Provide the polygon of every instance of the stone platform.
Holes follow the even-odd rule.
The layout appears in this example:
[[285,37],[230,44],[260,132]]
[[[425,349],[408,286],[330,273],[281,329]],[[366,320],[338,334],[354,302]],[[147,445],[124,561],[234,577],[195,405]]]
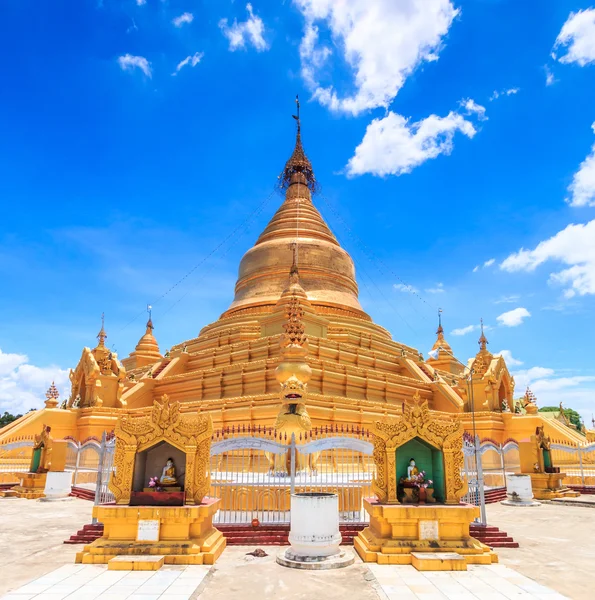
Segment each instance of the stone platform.
[[533,494],[536,500],[550,500],[560,498],[570,498],[580,496],[580,493],[571,489],[563,484],[566,473],[531,473],[531,479]]
[[[498,561],[497,555],[487,546],[470,535],[470,524],[478,513],[478,507],[467,505],[423,505],[381,504],[374,500],[366,499],[363,504],[370,515],[370,526],[360,532],[354,542],[354,547],[364,562],[376,562],[380,564],[407,565],[414,564],[414,553],[456,553],[463,557],[465,564],[479,564],[488,565]],[[459,570],[458,562],[452,562],[454,569]],[[421,559],[416,559],[416,563],[421,565]]]
[[[219,499],[206,499],[203,503],[197,506],[169,507],[135,507],[111,505],[94,507],[93,516],[104,525],[103,536],[85,547],[83,551],[76,554],[76,563],[89,564],[107,564],[115,557],[148,557],[163,556],[162,564],[191,565],[213,564],[222,553],[226,545],[225,537],[212,525],[212,519],[218,508]],[[148,521],[159,524],[155,540],[138,540],[139,521]]]

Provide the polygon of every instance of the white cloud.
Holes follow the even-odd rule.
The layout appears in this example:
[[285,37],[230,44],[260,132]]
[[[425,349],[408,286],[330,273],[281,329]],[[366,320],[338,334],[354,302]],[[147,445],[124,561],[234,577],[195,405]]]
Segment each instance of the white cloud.
[[508,311],[496,317],[499,324],[508,327],[514,327],[518,326],[522,324],[524,319],[531,316],[530,312],[524,307],[519,307],[509,311]]
[[484,262],[483,267],[488,267],[492,266],[495,262],[495,260],[496,259],[492,258]]
[[521,366],[523,362],[514,358],[510,350],[503,350],[495,354],[503,357],[508,367]]
[[459,103],[465,110],[467,115],[475,114],[479,120],[483,121],[489,119],[485,114],[486,110],[484,106],[477,104],[473,99],[469,98],[464,100]]
[[511,89],[506,89],[498,91],[499,90],[495,90],[492,94],[489,99],[491,101],[495,100],[501,97],[504,97],[517,94],[520,90],[520,88],[509,88]]
[[477,132],[473,124],[458,113],[452,111],[445,117],[433,115],[412,124],[401,115],[390,112],[383,118],[373,120],[368,126],[362,141],[355,150],[355,154],[348,162],[346,169],[348,176],[355,176],[367,173],[379,176],[407,174],[427,160],[435,158],[441,154],[451,154],[454,134],[459,131],[471,139]]
[[583,224],[571,224],[550,238],[541,242],[532,251],[522,248],[517,252],[510,255],[501,263],[500,268],[510,272],[522,271],[529,272],[533,271],[542,264],[550,260],[561,262],[570,266],[566,269],[550,274],[550,283],[568,286],[564,292],[566,297],[595,294],[595,220]]
[[[578,171],[573,175],[573,180],[568,189],[571,195],[567,200],[571,206],[579,207],[584,206],[595,206],[595,144],[593,144],[590,152],[585,159],[580,165]],[[595,133],[595,121],[591,126]]]
[[205,54],[201,52],[197,52],[193,55],[189,55],[179,63],[176,67],[175,72],[171,75],[175,76],[181,69],[187,65],[194,67],[199,64]]
[[525,319],[531,316],[531,313],[525,308],[521,307],[510,310],[497,316],[496,319],[500,325],[504,325],[504,327],[517,327],[523,323],[523,319]]
[[118,62],[122,70],[127,71],[131,71],[137,68],[141,69],[147,77],[151,78],[152,74],[150,64],[147,59],[141,56],[135,56],[128,54],[118,57]]
[[397,283],[399,284],[393,284],[393,288],[399,291],[404,292],[413,293],[417,293],[420,291],[416,288],[402,283]]
[[494,304],[509,303],[515,303],[519,301],[520,299],[520,295],[511,295],[507,296],[504,296],[499,299],[494,301]]
[[437,283],[436,287],[432,288],[425,289],[425,292],[433,294],[441,293],[446,292],[442,283]]
[[[300,47],[302,77],[320,103],[335,111],[342,111],[357,114],[365,110],[381,106],[388,107],[408,77],[420,63],[436,61],[442,46],[443,39],[459,12],[450,0],[344,0],[294,0],[305,19],[304,33]],[[331,53],[328,43],[320,42],[318,30],[322,27],[327,28],[340,60],[347,64],[353,74],[355,91],[339,95],[332,85],[325,86],[321,81],[324,65]]]
[[69,392],[69,382],[68,371],[55,366],[41,368],[30,364],[27,356],[20,354],[4,353],[0,349],[0,412],[8,411],[14,414],[27,412],[31,408],[42,408],[46,399],[45,394],[53,380],[61,394],[60,401],[66,399]]
[[550,86],[554,84],[557,80],[555,79],[554,75],[551,70],[547,65],[546,66],[545,64],[544,69],[546,76],[546,86]]
[[136,2],[137,6],[141,6],[146,4],[146,0],[136,0]]
[[[585,10],[581,10],[576,13],[570,13],[559,34],[556,39],[553,55],[559,62],[566,63],[576,63],[581,66],[587,65],[595,61],[595,8],[590,8]],[[555,53],[561,48],[567,52],[560,56]]]
[[451,335],[458,336],[462,336],[472,332],[478,329],[480,327],[476,325],[471,325],[461,328],[454,329],[451,331]]
[[481,266],[477,265],[473,268],[472,272],[474,272],[474,273],[478,271],[481,268],[479,267]]
[[186,12],[183,13],[183,14],[179,16],[174,18],[172,21],[173,25],[178,28],[182,27],[185,24],[189,24],[193,21],[194,17],[192,13]]
[[234,19],[233,25],[229,26],[227,18],[219,20],[219,26],[223,34],[229,40],[229,50],[234,51],[238,49],[244,49],[247,43],[251,43],[255,47],[257,51],[264,51],[268,47],[263,35],[265,30],[263,20],[254,14],[252,6],[249,2],[246,6],[248,14],[248,19],[244,22],[238,22]]

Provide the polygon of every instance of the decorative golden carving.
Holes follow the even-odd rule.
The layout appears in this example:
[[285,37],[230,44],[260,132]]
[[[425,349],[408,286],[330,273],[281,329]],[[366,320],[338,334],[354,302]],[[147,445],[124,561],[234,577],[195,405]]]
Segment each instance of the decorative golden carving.
[[115,469],[108,487],[114,494],[117,504],[128,504],[130,500],[136,454],[164,441],[184,452],[186,456],[185,482],[186,504],[200,504],[203,498],[208,492],[210,483],[209,462],[211,438],[213,429],[210,415],[200,414],[190,415],[181,413],[178,400],[171,402],[165,393],[160,402],[156,399],[150,415],[136,417],[128,414],[121,416],[115,428],[116,444],[114,461]]
[[377,475],[372,484],[373,491],[382,503],[397,503],[397,476],[395,468],[396,450],[411,439],[418,437],[443,453],[445,481],[445,504],[458,504],[462,495],[466,493],[466,483],[461,476],[464,458],[462,450],[464,428],[459,420],[447,419],[431,414],[427,401],[422,402],[417,391],[413,398],[414,404],[404,406],[402,416],[376,422],[373,431],[374,451],[373,455],[377,470]]

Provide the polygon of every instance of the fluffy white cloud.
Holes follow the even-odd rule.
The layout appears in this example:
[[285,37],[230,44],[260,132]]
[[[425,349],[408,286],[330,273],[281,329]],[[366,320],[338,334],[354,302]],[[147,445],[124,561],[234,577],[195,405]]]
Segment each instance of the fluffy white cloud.
[[486,110],[484,106],[480,105],[470,98],[462,100],[460,104],[465,110],[467,115],[475,114],[479,120],[487,120],[488,118],[485,114]]
[[508,327],[515,327],[521,325],[525,319],[531,316],[530,312],[526,308],[522,307],[519,307],[506,312],[496,317],[499,324]]
[[470,325],[462,328],[453,329],[451,332],[451,335],[458,336],[462,336],[472,332],[480,328],[479,327],[478,325]]
[[355,150],[355,154],[348,162],[346,169],[348,176],[355,176],[367,173],[379,176],[406,174],[427,160],[435,158],[441,154],[451,154],[454,135],[458,131],[471,138],[477,133],[472,122],[465,119],[462,115],[452,111],[445,117],[433,115],[412,124],[401,115],[390,112],[383,118],[373,120],[368,126],[362,141]]
[[[407,78],[420,63],[437,60],[444,38],[458,12],[451,0],[343,0],[293,0],[305,19],[304,33],[300,47],[302,77],[320,103],[334,110],[357,114],[365,110],[381,106],[387,107],[395,97]],[[347,64],[353,73],[355,91],[351,94],[339,95],[332,85],[326,86],[321,82],[323,67],[332,53],[329,43],[333,44],[339,58]],[[328,28],[332,42],[320,42],[319,30],[322,26]]]
[[[568,189],[571,195],[567,200],[571,206],[595,206],[595,144],[592,145],[590,153],[580,165],[578,171],[573,175],[573,180]],[[591,126],[595,133],[595,121]]]
[[118,62],[122,70],[127,71],[132,71],[136,68],[140,68],[147,77],[151,78],[152,74],[150,64],[147,59],[141,56],[135,56],[128,54],[118,57]]
[[[584,66],[595,61],[595,8],[590,8],[585,10],[581,10],[576,13],[571,13],[562,28],[556,40],[554,47],[553,57],[563,63],[576,63],[581,66]],[[558,56],[556,51],[565,50],[565,54]]]
[[550,86],[554,84],[557,80],[555,78],[553,73],[550,68],[546,65],[545,64],[544,69],[546,76],[546,86]]
[[416,288],[402,283],[397,283],[399,284],[393,284],[393,288],[399,291],[404,292],[413,293],[417,293],[420,291]]
[[194,67],[199,64],[205,54],[201,52],[197,52],[193,55],[189,55],[184,59],[177,65],[174,73],[171,74],[175,76],[181,69],[187,65]]
[[9,353],[5,353],[0,350],[0,412],[6,411],[16,414],[26,412],[32,408],[43,408],[45,399],[45,393],[53,380],[60,392],[62,400],[66,398],[69,392],[69,382],[68,371],[55,366],[41,368],[30,364],[27,355]]
[[257,51],[263,51],[267,49],[267,44],[264,38],[264,24],[261,18],[254,14],[252,5],[249,3],[245,6],[248,13],[248,20],[239,23],[234,19],[233,25],[229,26],[227,18],[219,20],[219,26],[223,34],[229,40],[229,50],[234,51],[238,49],[244,49],[247,43],[251,43],[255,47]]
[[522,248],[517,252],[510,255],[501,263],[500,268],[510,272],[521,271],[532,272],[540,265],[550,260],[561,262],[569,266],[565,269],[551,274],[550,279],[551,283],[567,286],[563,294],[568,298],[577,294],[582,295],[595,294],[595,220],[582,224],[571,224],[550,238],[541,242],[532,251]]
[[511,89],[506,89],[498,91],[499,90],[495,90],[492,94],[489,99],[491,101],[498,99],[498,98],[503,97],[509,96],[517,94],[520,90],[520,88],[509,88]]
[[494,354],[499,355],[503,357],[508,367],[521,366],[523,362],[514,358],[510,350],[503,350]]
[[436,294],[446,292],[442,283],[437,283],[436,287],[432,288],[425,289],[425,292],[433,294]]
[[174,26],[179,28],[183,26],[185,24],[189,24],[193,21],[194,17],[192,13],[188,12],[184,12],[183,14],[173,19],[172,22]]

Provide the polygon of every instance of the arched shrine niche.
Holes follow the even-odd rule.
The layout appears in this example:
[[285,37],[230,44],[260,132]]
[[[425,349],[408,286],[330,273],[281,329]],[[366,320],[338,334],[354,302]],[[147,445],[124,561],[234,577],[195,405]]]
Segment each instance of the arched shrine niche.
[[374,451],[373,455],[377,470],[377,475],[372,484],[373,490],[381,504],[399,504],[405,496],[410,496],[403,491],[406,486],[401,479],[409,477],[407,467],[411,458],[415,458],[417,471],[426,471],[426,479],[431,479],[435,488],[434,500],[446,504],[458,504],[467,490],[467,486],[461,475],[463,466],[463,454],[462,449],[464,428],[460,421],[444,415],[433,415],[429,409],[427,401],[422,402],[417,392],[413,398],[414,404],[404,404],[402,416],[377,422],[373,431]]
[[[419,472],[418,478],[423,473],[423,478],[431,491],[427,500],[443,503],[445,499],[444,459],[442,451],[418,437],[414,437],[395,450],[396,475],[398,483],[397,498],[402,503],[412,496],[406,493],[406,488],[415,488],[415,484],[408,485],[408,468],[412,459],[415,461],[415,468]],[[419,497],[419,493],[414,493],[413,498]]]
[[184,490],[186,463],[186,453],[167,441],[163,440],[137,453],[135,460],[132,490],[136,493],[149,489],[148,481],[155,479],[159,482],[155,487],[176,491]]
[[[109,484],[117,504],[138,505],[133,496],[148,492],[150,477],[159,477],[161,491],[167,491],[168,487],[180,489],[171,493],[181,494],[181,504],[200,504],[204,496],[208,494],[210,484],[209,465],[210,448],[212,432],[212,420],[209,415],[193,414],[181,414],[178,401],[170,402],[166,394],[162,396],[161,403],[156,399],[150,414],[141,416],[124,415],[119,419],[115,430],[116,444],[114,460],[115,469]],[[174,477],[175,481],[161,479],[168,458],[172,458],[176,471],[169,470],[169,478]]]

